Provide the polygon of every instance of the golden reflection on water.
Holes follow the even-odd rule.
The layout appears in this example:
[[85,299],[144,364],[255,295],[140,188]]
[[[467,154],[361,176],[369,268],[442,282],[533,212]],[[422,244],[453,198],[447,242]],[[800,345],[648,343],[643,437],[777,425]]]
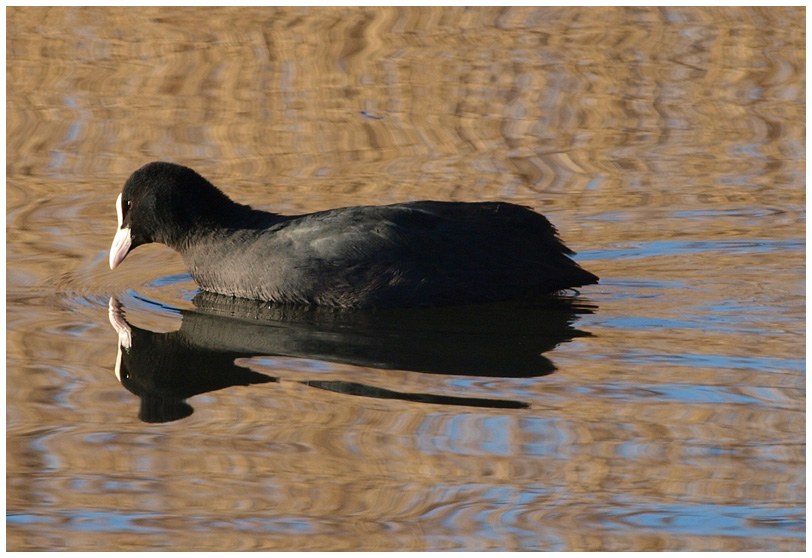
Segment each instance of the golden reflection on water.
[[[297,194],[307,178],[313,195],[348,194],[353,198],[419,196],[429,179],[436,197],[499,197],[506,192],[533,200],[539,191],[577,196],[592,184],[592,204],[616,195],[622,184],[624,197],[678,188],[691,196],[697,177],[746,176],[752,186],[762,185],[768,167],[770,181],[791,182],[797,178],[796,159],[803,154],[803,129],[787,111],[803,109],[786,101],[803,98],[803,36],[791,36],[793,11],[770,10],[608,9],[339,9],[40,9],[10,10],[9,71],[8,152],[16,154],[9,172],[24,174],[25,168],[43,168],[58,176],[124,175],[149,158],[181,160],[218,180],[245,180],[264,188],[264,177],[294,178]],[[767,44],[764,26],[787,37]],[[276,196],[284,199],[293,193],[282,189]],[[361,111],[384,118],[366,119]]]
[[[804,432],[803,220],[805,203],[805,8],[7,8],[7,549],[548,550],[782,550],[803,548]],[[505,394],[532,402],[527,411],[474,410],[351,398],[299,385],[303,373],[408,391],[458,394],[460,379],[284,359],[257,366],[282,379],[275,385],[230,388],[195,398],[195,415],[176,423],[150,427],[138,421],[133,396],[114,383],[115,337],[107,322],[107,298],[128,291],[184,309],[177,285],[155,286],[154,279],[185,272],[179,258],[160,247],[145,248],[121,274],[106,271],[106,254],[115,224],[112,202],[129,172],[155,158],[191,165],[241,202],[286,212],[423,198],[469,200],[506,199],[546,212],[603,283],[583,293],[599,310],[578,325],[594,333],[547,354],[560,369],[542,381],[480,380],[462,384],[473,397]],[[134,309],[141,323],[163,331],[178,319]]]

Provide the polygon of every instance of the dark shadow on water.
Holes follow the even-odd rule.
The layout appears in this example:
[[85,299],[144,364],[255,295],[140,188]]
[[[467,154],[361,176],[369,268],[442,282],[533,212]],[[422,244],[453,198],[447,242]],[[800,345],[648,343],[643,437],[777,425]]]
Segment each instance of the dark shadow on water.
[[[110,322],[119,334],[119,353],[115,371],[123,386],[141,399],[139,418],[146,422],[168,422],[189,416],[194,410],[185,400],[196,395],[233,386],[275,382],[279,379],[236,365],[234,359],[264,356],[294,357],[381,369],[407,370],[422,373],[503,378],[542,377],[556,370],[551,361],[541,355],[563,342],[589,334],[571,327],[578,315],[593,312],[590,307],[570,299],[552,298],[536,303],[518,302],[439,308],[364,311],[266,305],[260,302],[200,292],[192,299],[196,309],[180,311],[183,320],[178,332],[158,333],[131,325],[124,316],[124,307],[114,298],[110,300]],[[526,402],[402,392],[351,382],[310,379],[302,380],[303,385],[350,395],[440,404],[498,408],[525,408]]]

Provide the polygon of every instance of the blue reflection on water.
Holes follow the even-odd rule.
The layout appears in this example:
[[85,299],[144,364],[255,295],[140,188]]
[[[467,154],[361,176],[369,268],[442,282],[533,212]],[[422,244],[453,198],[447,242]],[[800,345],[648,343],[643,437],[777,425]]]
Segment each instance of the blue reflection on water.
[[787,251],[800,252],[805,250],[805,240],[791,239],[774,240],[770,239],[748,240],[716,240],[702,241],[698,240],[684,241],[657,241],[614,246],[614,248],[598,250],[579,250],[580,258],[586,260],[609,259],[614,261],[645,258],[667,255],[686,254],[693,254],[718,251],[730,255],[747,255]]
[[805,537],[805,510],[799,507],[777,508],[768,508],[757,506],[750,506],[666,504],[658,503],[650,509],[641,508],[636,511],[630,511],[626,508],[609,514],[615,516],[621,523],[637,528],[652,529],[659,533],[665,528],[669,532],[695,535],[768,536],[774,536],[779,533],[783,536],[798,538]]
[[160,514],[134,513],[124,514],[111,511],[95,512],[81,511],[77,512],[63,511],[58,513],[56,518],[52,513],[47,516],[35,514],[15,514],[7,515],[7,523],[27,524],[28,525],[50,523],[54,523],[60,518],[67,518],[71,527],[76,530],[87,531],[120,532],[125,531],[148,532],[159,532],[164,530],[145,526],[137,523],[141,521],[160,518]]
[[[62,511],[56,514],[41,515],[37,514],[7,514],[6,518],[7,524],[29,525],[50,524],[65,520],[70,528],[79,531],[95,531],[116,533],[123,532],[133,532],[150,533],[171,532],[173,528],[161,528],[159,522],[167,516],[154,513],[122,513],[112,510],[90,512],[86,511]],[[220,522],[215,522],[203,517],[188,517],[193,524],[205,526],[200,528],[208,530],[213,527],[227,528],[253,532],[302,533],[315,532],[315,527],[310,519],[300,518],[270,518],[264,517],[232,519]]]

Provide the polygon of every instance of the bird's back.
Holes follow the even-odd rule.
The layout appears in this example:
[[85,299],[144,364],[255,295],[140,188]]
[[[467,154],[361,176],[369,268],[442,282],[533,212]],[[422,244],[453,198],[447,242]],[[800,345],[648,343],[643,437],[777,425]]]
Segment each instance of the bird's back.
[[[549,292],[596,282],[598,278],[582,269],[567,256],[574,254],[557,237],[555,229],[544,216],[517,205],[497,202],[469,203],[424,201],[386,206],[369,206],[338,209],[286,219],[267,230],[243,231],[239,241],[227,241],[218,249],[231,260],[219,263],[218,271],[210,277],[195,277],[207,290],[273,301],[357,307],[383,307],[456,304],[513,298],[526,294]],[[252,262],[250,271],[240,269],[243,262]],[[236,292],[226,292],[236,284],[242,285]]]

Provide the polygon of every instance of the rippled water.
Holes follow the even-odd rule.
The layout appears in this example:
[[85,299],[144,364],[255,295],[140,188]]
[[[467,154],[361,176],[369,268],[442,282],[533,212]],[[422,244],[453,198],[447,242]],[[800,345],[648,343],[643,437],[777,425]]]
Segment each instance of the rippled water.
[[[804,550],[805,541],[805,8],[633,8],[404,8],[156,9],[10,8],[7,12],[7,307],[6,454],[7,550]],[[128,173],[155,158],[190,165],[241,202],[284,213],[416,199],[509,200],[544,211],[600,283],[552,306],[511,304],[437,311],[350,314],[236,304],[199,294],[178,255],[159,245],[140,248],[113,274],[106,265],[115,224],[114,201]],[[119,355],[119,342],[130,334],[134,350]]]

